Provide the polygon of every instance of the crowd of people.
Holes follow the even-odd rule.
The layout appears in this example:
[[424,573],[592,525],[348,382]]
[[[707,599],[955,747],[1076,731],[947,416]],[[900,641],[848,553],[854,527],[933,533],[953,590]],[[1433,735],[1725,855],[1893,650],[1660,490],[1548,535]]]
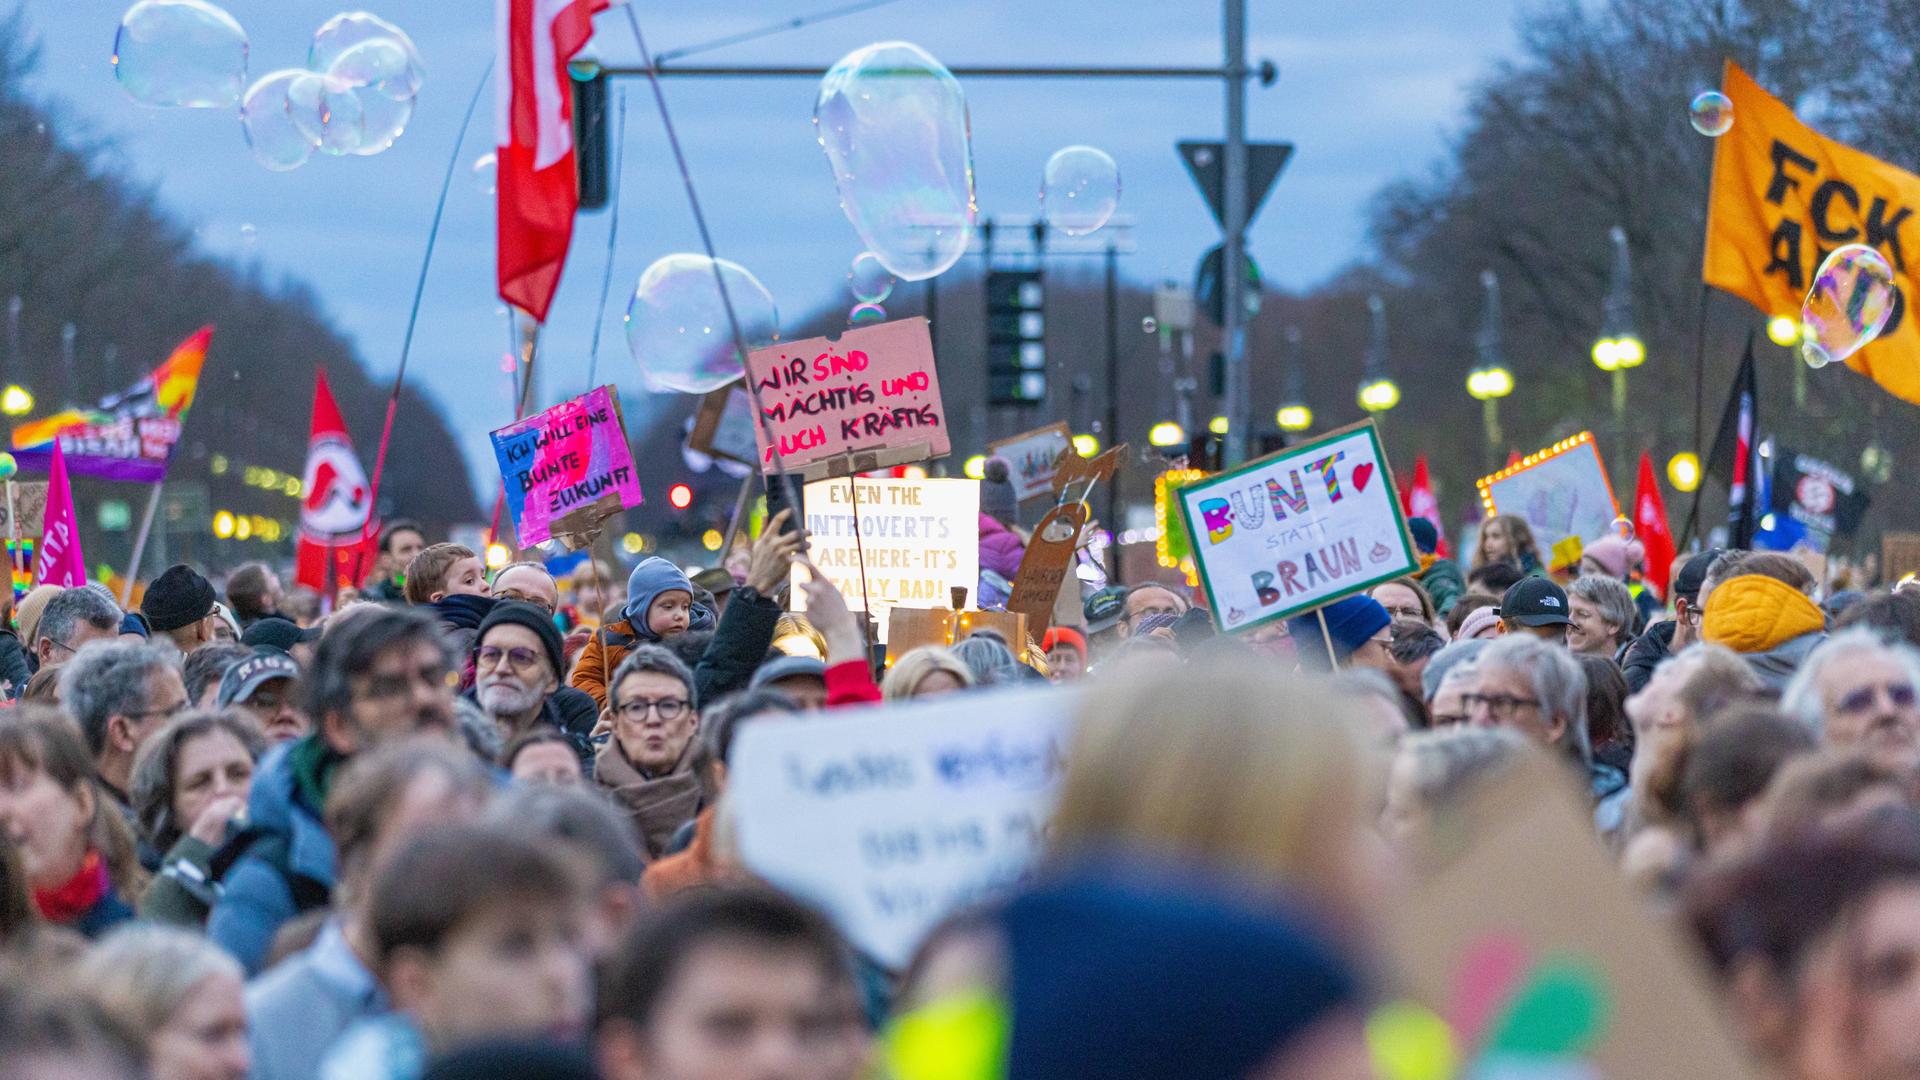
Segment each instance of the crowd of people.
[[[1646,582],[1637,543],[1612,536],[1555,572],[1519,518],[1490,518],[1465,566],[1440,555],[1434,529],[1412,522],[1423,569],[1296,618],[1221,637],[1185,585],[1164,580],[1070,594],[1055,625],[1030,642],[987,631],[884,658],[826,577],[803,572],[804,617],[788,592],[806,540],[784,510],[726,566],[695,570],[646,557],[625,578],[591,562],[560,579],[532,560],[489,571],[479,554],[400,521],[385,529],[375,581],[327,610],[260,563],[211,578],[184,564],[156,576],[129,610],[101,586],[33,588],[0,621],[0,1076],[227,1078],[605,1077],[609,1080],[1160,1077],[1281,1080],[1378,1076],[1366,1018],[1392,988],[1380,928],[1471,792],[1528,755],[1558,760],[1622,877],[1688,936],[1717,978],[1735,1033],[1764,1072],[1794,1080],[1919,1076],[1920,924],[1920,590],[1823,580],[1785,553],[1707,550],[1682,558],[1669,582]],[[1025,687],[1071,711],[1074,727],[1040,864],[1006,893],[950,914],[898,971],[859,951],[827,916],[757,877],[743,861],[729,796],[729,757],[745,725]],[[1022,541],[1012,507],[994,532]]]

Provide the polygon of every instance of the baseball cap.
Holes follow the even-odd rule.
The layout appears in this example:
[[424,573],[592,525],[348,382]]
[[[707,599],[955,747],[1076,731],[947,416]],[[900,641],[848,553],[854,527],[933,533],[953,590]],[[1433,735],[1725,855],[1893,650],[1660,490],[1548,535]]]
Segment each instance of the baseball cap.
[[1498,612],[1501,618],[1523,626],[1536,627],[1555,625],[1571,625],[1567,595],[1564,590],[1547,578],[1535,575],[1527,577],[1510,588],[1503,597]]
[[791,677],[812,677],[824,681],[826,666],[820,659],[807,656],[783,656],[761,665],[754,673],[750,682],[750,688],[759,689]]
[[299,679],[301,672],[299,666],[288,654],[269,648],[257,649],[254,655],[239,661],[227,669],[220,682],[216,697],[217,706],[224,707],[246,701],[263,685],[277,679]]
[[1111,629],[1121,621],[1125,611],[1125,590],[1112,586],[1095,591],[1082,606],[1087,625],[1087,633],[1091,635]]
[[1674,579],[1673,590],[1676,596],[1692,601],[1696,601],[1708,571],[1715,560],[1725,554],[1724,549],[1710,548],[1688,558]]
[[248,627],[242,635],[241,643],[253,647],[265,646],[289,653],[294,645],[318,640],[322,632],[319,627],[303,629],[290,620],[279,616],[265,616]]

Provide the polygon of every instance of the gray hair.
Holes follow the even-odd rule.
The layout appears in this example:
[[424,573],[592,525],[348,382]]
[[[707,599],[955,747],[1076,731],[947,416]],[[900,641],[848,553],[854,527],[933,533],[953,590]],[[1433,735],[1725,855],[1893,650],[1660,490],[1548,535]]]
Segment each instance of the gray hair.
[[79,724],[92,754],[98,757],[104,749],[109,719],[114,715],[129,716],[137,714],[146,706],[149,680],[162,669],[178,669],[180,653],[168,647],[140,642],[113,641],[94,643],[78,652],[63,668],[60,686],[62,706]]
[[46,605],[35,630],[35,640],[46,638],[66,647],[77,628],[83,622],[104,631],[117,631],[122,617],[120,609],[109,599],[89,588],[68,588],[51,598]]
[[1406,721],[1409,730],[1418,730],[1425,718],[1412,715],[1406,698],[1385,672],[1369,668],[1349,668],[1334,674],[1329,680],[1336,691],[1356,700],[1371,696],[1383,702]]
[[1488,668],[1497,667],[1524,674],[1530,681],[1544,716],[1563,718],[1567,732],[1565,748],[1585,767],[1591,764],[1591,752],[1586,723],[1586,679],[1578,663],[1564,646],[1524,634],[1508,634],[1493,641],[1479,656],[1477,667],[1484,673]]
[[1902,641],[1890,639],[1863,625],[1832,635],[1808,656],[1783,690],[1779,708],[1783,714],[1804,724],[1812,731],[1824,737],[1825,709],[1818,681],[1828,666],[1844,657],[1866,651],[1879,651],[1890,655],[1903,669],[1914,686],[1920,689],[1920,651]]
[[608,789],[578,785],[565,787],[549,784],[514,785],[491,804],[486,816],[489,823],[531,834],[542,843],[557,841],[575,848],[592,866],[598,885],[637,884],[647,865],[644,846],[629,813],[615,805]]
[[1479,780],[1508,766],[1527,750],[1525,738],[1510,730],[1455,726],[1410,734],[1400,745],[1399,756],[1411,763],[1413,785],[1420,803],[1430,812],[1455,804]]
[[144,1044],[159,1032],[195,988],[209,977],[226,976],[241,981],[245,976],[238,962],[201,934],[167,926],[134,922],[110,934],[82,956],[76,969],[76,982],[81,991],[113,1021]]
[[1422,691],[1424,699],[1430,704],[1452,669],[1459,667],[1470,667],[1490,642],[1485,639],[1456,640],[1435,653],[1422,673]]
[[1616,627],[1615,638],[1616,643],[1631,633],[1637,613],[1636,603],[1629,587],[1620,580],[1600,575],[1587,575],[1574,580],[1566,589],[1571,596],[1578,596],[1598,608],[1603,619]]
[[606,708],[615,708],[617,692],[626,679],[636,674],[655,673],[675,678],[683,684],[687,696],[697,709],[699,704],[694,675],[685,662],[667,648],[659,645],[641,645],[635,647],[623,658],[606,685]]
[[990,686],[1017,682],[1020,677],[1017,661],[1008,645],[996,637],[975,634],[951,646],[952,654],[973,673],[975,686]]

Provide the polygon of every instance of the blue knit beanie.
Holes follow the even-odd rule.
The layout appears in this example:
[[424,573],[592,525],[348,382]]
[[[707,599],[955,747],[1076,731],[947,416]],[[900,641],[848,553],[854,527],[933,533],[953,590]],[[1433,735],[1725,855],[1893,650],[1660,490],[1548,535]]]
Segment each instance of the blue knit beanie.
[[[1334,602],[1321,609],[1326,625],[1324,638],[1320,626],[1320,616],[1311,613],[1289,620],[1289,630],[1303,667],[1314,670],[1331,670],[1335,661],[1343,662],[1354,652],[1391,623],[1391,618],[1382,605],[1368,596],[1354,595]],[[1331,639],[1335,655],[1330,659],[1326,653],[1326,638]]]

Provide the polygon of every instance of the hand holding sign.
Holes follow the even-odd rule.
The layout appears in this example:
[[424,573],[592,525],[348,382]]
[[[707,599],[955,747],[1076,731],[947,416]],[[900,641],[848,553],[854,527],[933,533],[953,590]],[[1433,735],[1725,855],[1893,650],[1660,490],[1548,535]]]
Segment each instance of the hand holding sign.
[[745,584],[764,596],[771,596],[781,581],[788,577],[790,567],[797,555],[804,549],[807,535],[804,529],[785,529],[792,515],[792,508],[784,508],[767,522],[761,534],[752,547]]

